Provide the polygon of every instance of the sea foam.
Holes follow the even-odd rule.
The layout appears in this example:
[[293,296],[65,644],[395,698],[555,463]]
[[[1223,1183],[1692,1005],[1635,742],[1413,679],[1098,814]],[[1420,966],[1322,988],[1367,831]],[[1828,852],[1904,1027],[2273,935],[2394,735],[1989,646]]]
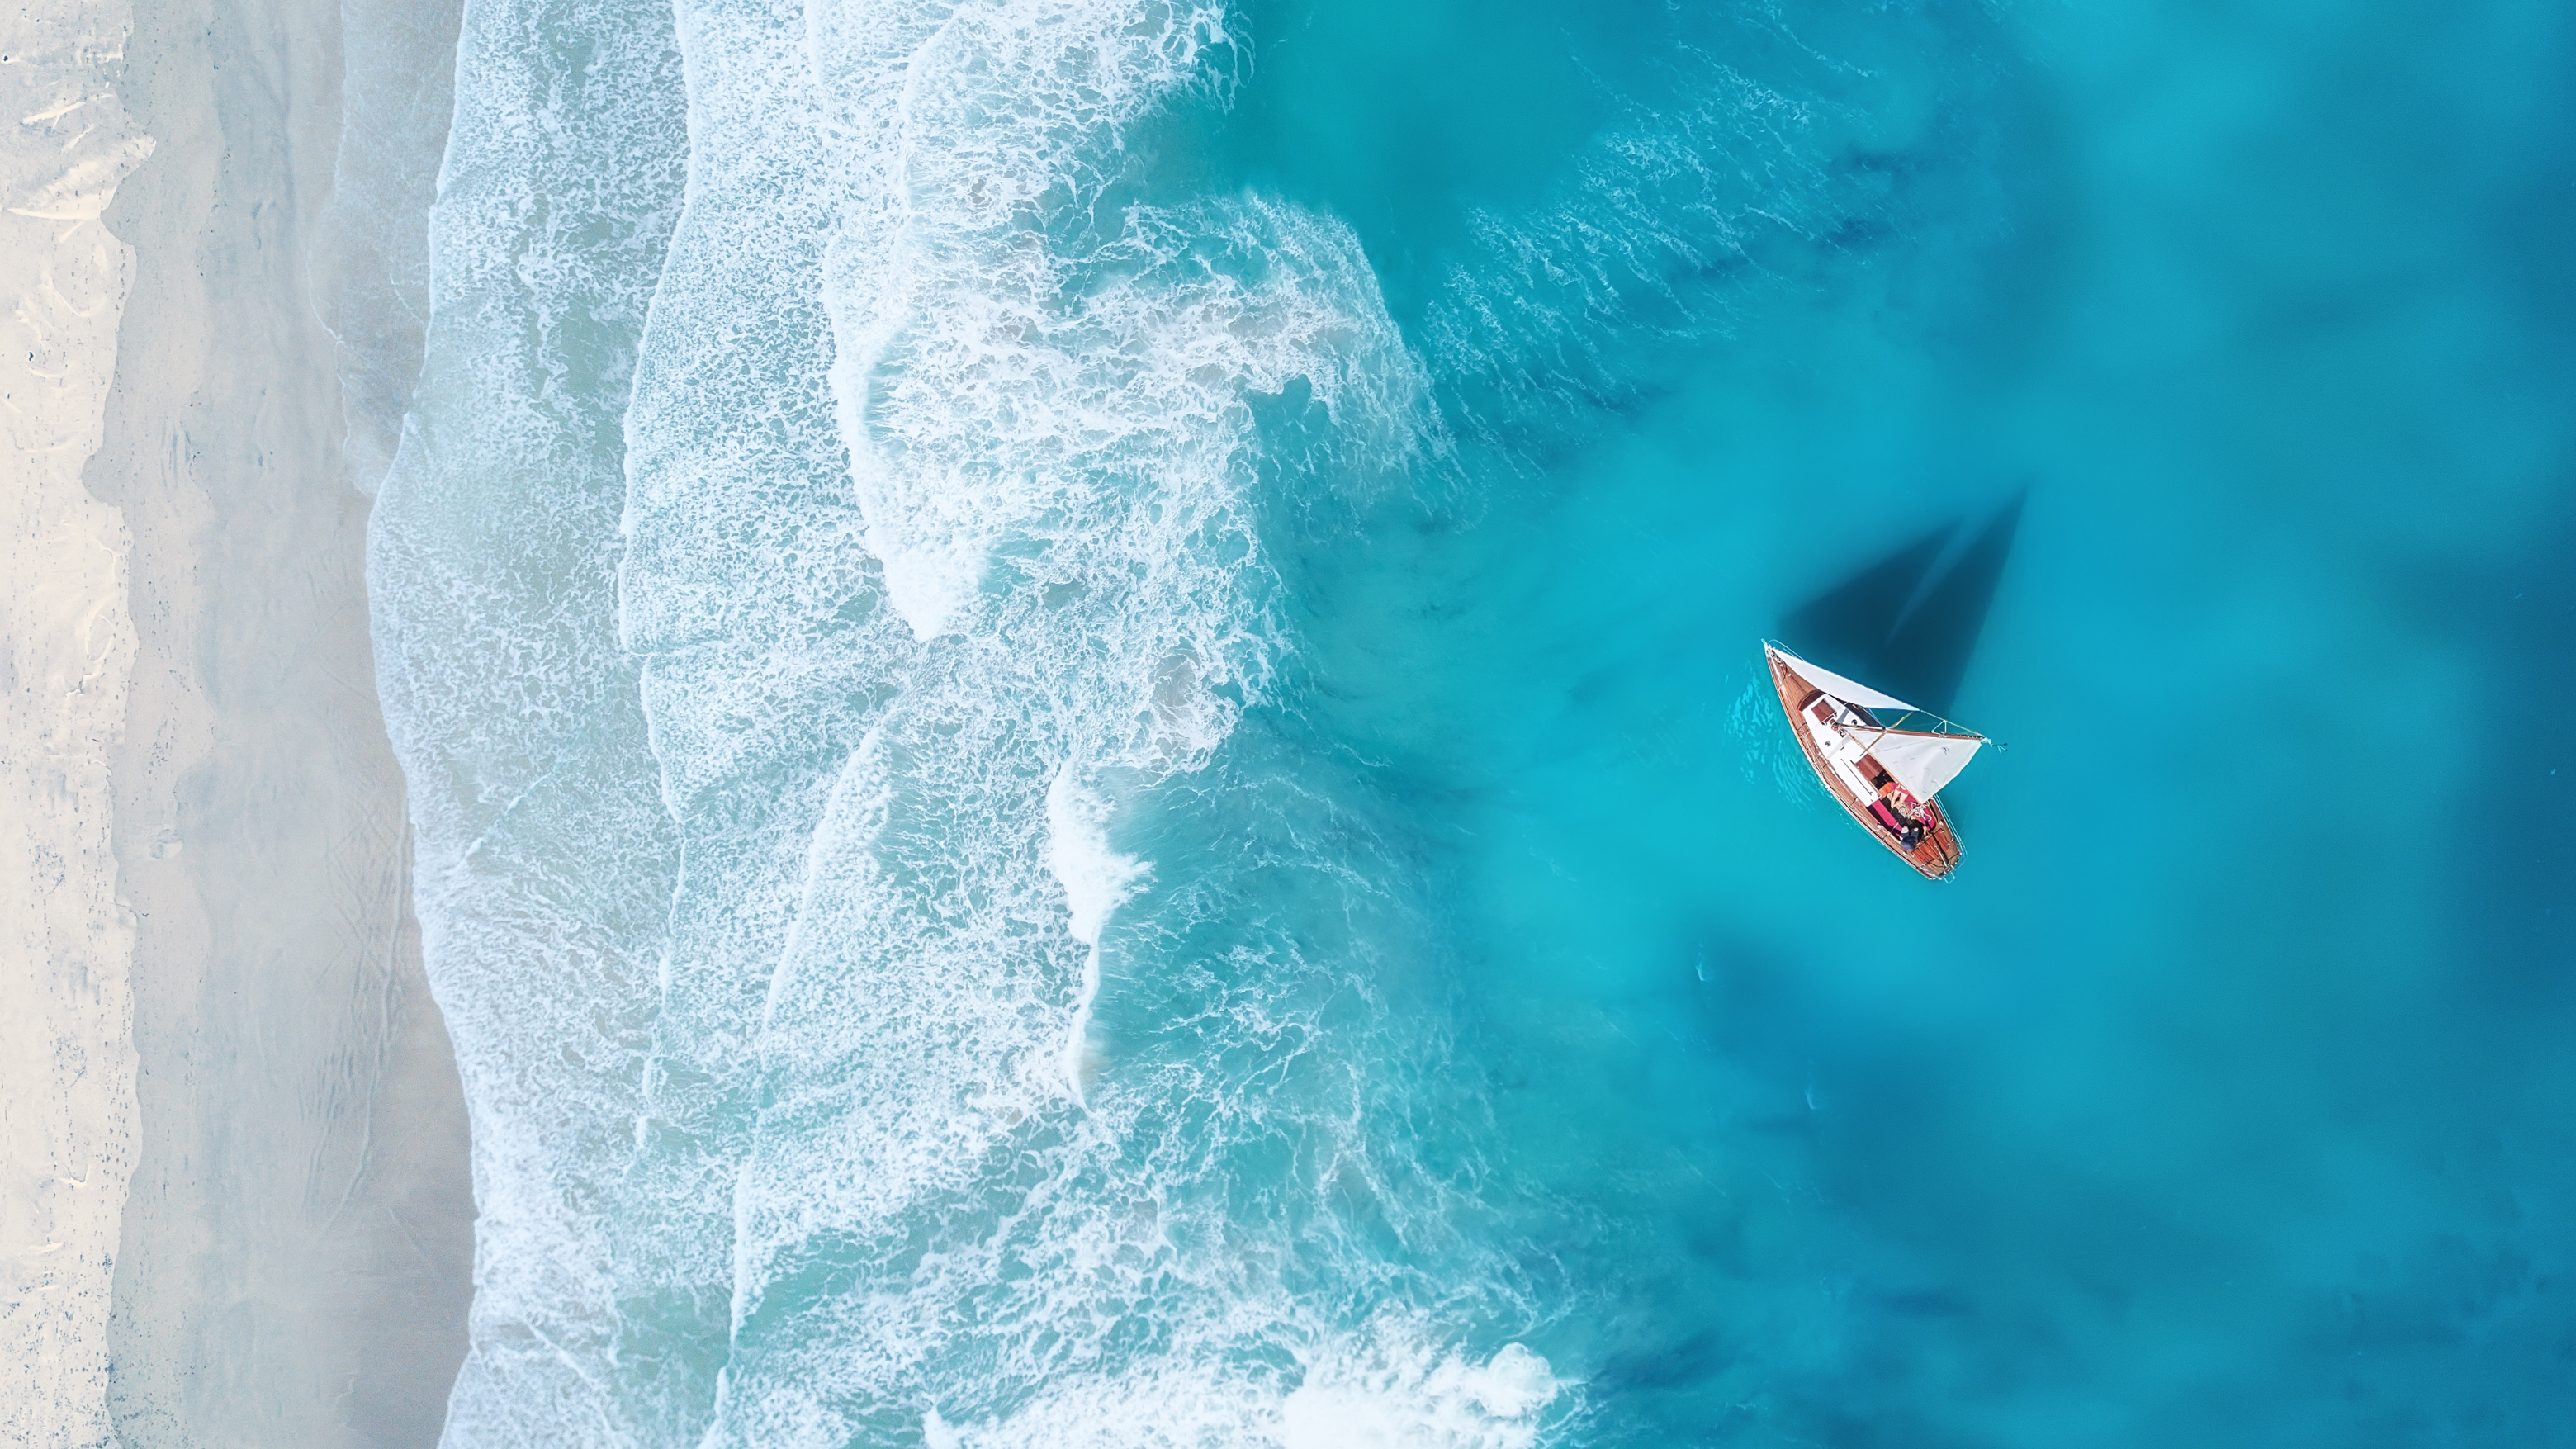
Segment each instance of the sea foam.
[[[663,279],[636,393],[625,617],[688,855],[660,1029],[683,1150],[639,1175],[664,1222],[674,1283],[729,1249],[730,1321],[709,1443],[833,1442],[922,1424],[929,1404],[987,1436],[1067,1395],[1133,1412],[1188,1384],[1192,1401],[1246,1406],[1197,1442],[1260,1441],[1277,1431],[1296,1353],[1346,1331],[1226,1248],[1225,1193],[1275,1190],[1203,1112],[1240,1113],[1229,1082],[1186,1083],[1086,1039],[1123,914],[1152,878],[1121,838],[1182,780],[1203,777],[1271,685],[1284,643],[1255,510],[1263,444],[1253,400],[1303,386],[1353,452],[1401,455],[1425,427],[1421,382],[1346,226],[1259,196],[1160,208],[1122,200],[1124,129],[1218,74],[1234,40],[1216,9],[1093,3],[683,11],[694,133],[692,200]],[[813,311],[828,317],[830,433],[815,431]],[[1256,1139],[1326,1130],[1291,1093]],[[1280,942],[1232,951],[1246,970]]]
[[469,1352],[449,1401],[447,1443],[641,1444],[666,1442],[659,1379],[618,1356],[634,1310],[622,1300],[608,1221],[634,1137],[676,854],[641,711],[637,670],[616,646],[613,582],[624,490],[620,427],[639,326],[679,199],[684,143],[667,6],[472,0],[459,44],[456,111],[431,220],[431,318],[420,376],[370,527],[369,577],[380,699],[409,787],[425,968],[453,1041],[470,1117],[477,1231]]
[[[1495,1336],[1530,1313],[1504,1266],[1449,1225],[1468,1202],[1453,1170],[1426,1167],[1404,1114],[1440,1092],[1443,1044],[1390,1007],[1373,974],[1400,967],[1414,901],[1397,844],[1301,780],[1312,749],[1265,712],[1293,643],[1263,525],[1280,486],[1361,487],[1400,472],[1437,430],[1426,387],[1347,225],[1260,194],[1148,205],[1126,146],[1133,128],[1180,98],[1220,99],[1240,43],[1222,9],[1108,0],[881,5],[692,3],[661,33],[647,17],[496,4],[468,9],[457,126],[435,217],[436,305],[423,381],[379,514],[373,563],[387,713],[414,784],[425,944],[474,1109],[480,1232],[474,1346],[449,1425],[453,1442],[816,1444],[940,1434],[987,1442],[1285,1443],[1425,1411],[1456,1444],[1522,1444],[1561,1397],[1535,1357]],[[1293,394],[1337,467],[1280,470],[1263,408]],[[674,42],[688,110],[684,204],[674,222],[676,117],[618,99],[667,95]],[[615,32],[603,66],[572,40]]]

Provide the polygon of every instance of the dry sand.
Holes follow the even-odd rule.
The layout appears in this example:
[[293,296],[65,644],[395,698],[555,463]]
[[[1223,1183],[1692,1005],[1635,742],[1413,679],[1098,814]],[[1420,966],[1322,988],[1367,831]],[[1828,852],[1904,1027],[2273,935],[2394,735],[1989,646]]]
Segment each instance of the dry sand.
[[0,18],[0,99],[10,125],[0,143],[0,348],[0,427],[5,429],[5,499],[0,499],[0,900],[0,1441],[41,1446],[108,1444],[106,1323],[118,1227],[136,1142],[129,964],[134,940],[131,917],[119,906],[110,828],[110,761],[123,721],[136,638],[127,611],[128,536],[118,513],[83,490],[80,469],[95,449],[133,253],[97,220],[117,185],[150,151],[112,93],[127,18],[121,5],[53,2]]
[[[0,1438],[44,1445],[105,1443],[104,1411],[126,1447],[412,1445],[435,1442],[464,1339],[472,1243],[464,1110],[445,1033],[427,991],[411,918],[403,792],[375,701],[361,566],[366,499],[347,485],[341,394],[306,264],[318,210],[331,196],[340,117],[339,8],[312,0],[144,0],[114,89],[156,148],[98,221],[9,217],[0,253],[24,329],[44,256],[63,256],[43,323],[86,365],[12,372],[8,726],[0,837],[12,894],[0,1084],[9,1159],[0,1180],[0,1243],[10,1301]],[[97,439],[110,328],[116,369]],[[114,55],[91,46],[85,63],[112,79]],[[93,152],[132,133],[102,124]],[[110,1204],[129,1166],[121,1229]],[[114,12],[64,5],[87,26]],[[120,328],[110,296],[130,283]]]

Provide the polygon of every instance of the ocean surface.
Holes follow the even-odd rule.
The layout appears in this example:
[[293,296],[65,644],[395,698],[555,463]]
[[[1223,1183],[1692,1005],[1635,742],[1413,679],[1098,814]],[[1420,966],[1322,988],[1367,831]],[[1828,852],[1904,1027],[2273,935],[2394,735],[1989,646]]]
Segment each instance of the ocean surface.
[[[468,0],[431,234],[426,355],[374,518],[371,573],[383,700],[412,788],[423,940],[471,1106],[479,1231],[472,1345],[445,1431],[452,1446],[2339,1446],[2576,1444],[2576,796],[2576,12],[2548,3],[1963,4],[1045,0]],[[1941,644],[1965,663],[1947,713],[2001,740],[1949,792],[1964,867],[1927,884],[1857,831],[1806,772],[1768,691],[1758,641],[1888,552],[1936,534],[1994,590]]]

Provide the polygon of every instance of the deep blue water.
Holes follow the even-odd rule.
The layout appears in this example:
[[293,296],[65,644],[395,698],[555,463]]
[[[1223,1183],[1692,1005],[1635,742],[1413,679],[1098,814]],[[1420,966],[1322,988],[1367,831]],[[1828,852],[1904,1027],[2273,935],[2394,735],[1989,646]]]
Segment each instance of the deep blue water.
[[[474,1346],[448,1427],[452,1444],[2531,1445],[2576,1443],[2576,953],[2566,937],[2576,762],[2576,20],[2553,6],[1256,5],[1219,14],[1096,1],[975,6],[472,1],[434,243],[438,290],[422,390],[379,510],[373,575],[388,711],[414,787],[425,942],[473,1105],[481,1231]],[[1758,643],[1807,599],[1907,540],[2020,497],[2025,511],[1951,714],[2003,740],[1946,794],[1966,849],[1954,880],[1924,883],[1857,831],[1806,774],[1762,676]]]

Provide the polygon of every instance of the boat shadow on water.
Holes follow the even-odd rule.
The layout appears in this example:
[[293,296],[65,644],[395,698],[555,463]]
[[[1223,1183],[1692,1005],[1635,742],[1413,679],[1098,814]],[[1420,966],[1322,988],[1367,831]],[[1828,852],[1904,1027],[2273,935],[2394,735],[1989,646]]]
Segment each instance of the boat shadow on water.
[[1778,699],[1817,778],[1861,827],[1929,880],[1947,879],[1960,862],[1959,841],[1946,810],[1934,799],[1989,740],[1947,720],[1979,639],[2028,494],[2025,487],[1958,544],[1964,520],[1952,520],[1914,539],[1796,609],[1781,622],[1784,633],[1831,664],[1820,664],[1766,641],[1765,649]]
[[1975,650],[2013,542],[2028,491],[2026,486],[1994,511],[1963,545],[1955,542],[1968,520],[1965,516],[1941,524],[1839,582],[1781,618],[1780,636],[1804,656],[1836,672],[1862,679],[1944,717],[1951,711]]

